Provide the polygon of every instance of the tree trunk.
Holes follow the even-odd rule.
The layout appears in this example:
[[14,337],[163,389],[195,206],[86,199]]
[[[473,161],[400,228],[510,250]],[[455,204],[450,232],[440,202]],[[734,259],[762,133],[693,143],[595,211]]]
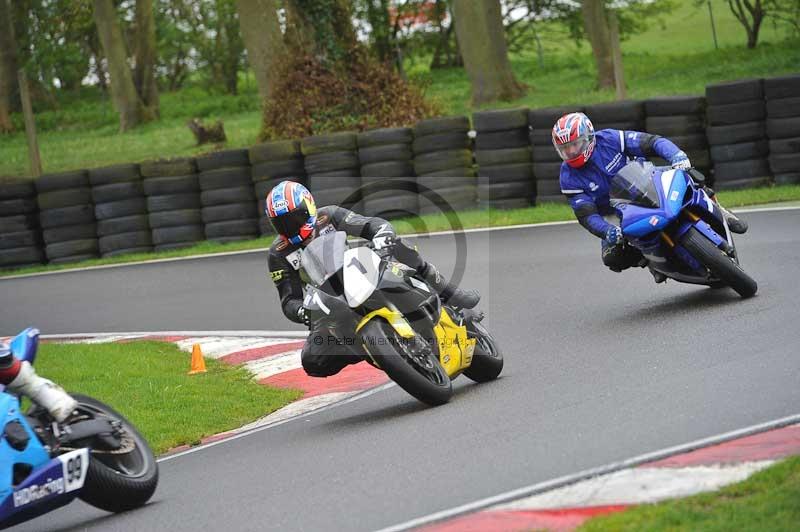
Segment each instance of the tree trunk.
[[0,133],[7,133],[13,131],[13,124],[10,117],[12,95],[15,95],[17,72],[17,54],[11,10],[7,0],[0,0]]
[[745,29],[747,34],[747,48],[754,49],[757,45],[760,30],[765,14],[765,10],[761,0],[728,0],[728,4],[732,12],[735,17]]
[[355,30],[353,25],[351,0],[288,0],[286,4],[289,27],[287,31],[291,46],[313,53],[325,63],[334,67],[348,62],[350,53],[356,48],[357,42]]
[[501,9],[499,0],[454,0],[453,9],[455,17],[456,33],[466,69],[472,85],[472,102],[476,105],[499,100],[512,100],[524,95],[523,87],[516,79],[511,69],[506,46]]
[[94,0],[93,16],[108,65],[112,99],[120,118],[120,131],[127,131],[144,121],[145,117],[143,104],[136,89],[131,71],[127,61],[128,56],[114,5],[112,0]]
[[152,0],[136,0],[135,13],[136,27],[134,83],[137,91],[140,96],[146,112],[149,118],[157,118],[159,114],[159,97],[155,74],[155,66],[157,54],[154,13]]
[[611,89],[615,88],[613,52],[611,33],[609,28],[604,0],[584,0],[582,4],[582,12],[585,31],[591,44],[598,72],[598,87],[602,89]]
[[286,51],[277,14],[277,0],[237,0],[237,5],[239,16],[239,22],[247,51],[249,62],[255,73],[260,96],[262,101],[268,97],[273,84],[273,76],[276,64]]

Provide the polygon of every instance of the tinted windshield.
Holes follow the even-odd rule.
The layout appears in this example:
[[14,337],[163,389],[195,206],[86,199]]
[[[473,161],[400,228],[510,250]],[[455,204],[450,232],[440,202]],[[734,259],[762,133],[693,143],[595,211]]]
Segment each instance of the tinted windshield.
[[631,203],[647,207],[656,208],[660,206],[658,194],[653,181],[653,176],[656,168],[650,163],[630,162],[618,172],[611,182],[610,197],[615,200]]
[[344,254],[347,248],[347,236],[345,232],[339,231],[317,236],[302,252],[301,264],[313,285],[319,287],[343,267]]

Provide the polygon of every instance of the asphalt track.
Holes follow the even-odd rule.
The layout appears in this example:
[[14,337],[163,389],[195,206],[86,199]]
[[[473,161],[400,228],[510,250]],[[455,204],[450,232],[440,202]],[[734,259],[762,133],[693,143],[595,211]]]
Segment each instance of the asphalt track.
[[[506,368],[500,381],[478,386],[461,377],[452,403],[435,409],[425,408],[395,387],[356,401],[161,463],[161,485],[149,506],[114,517],[78,503],[17,527],[21,530],[374,530],[510,490],[622,459],[800,412],[800,236],[800,210],[748,214],[752,230],[737,240],[743,265],[760,283],[758,296],[742,301],[731,290],[714,290],[671,282],[657,287],[643,269],[615,275],[601,267],[598,242],[575,225],[469,234],[465,284],[481,289],[488,322],[506,350]],[[266,272],[264,254],[244,255],[0,281],[0,335],[34,323],[48,333],[140,330],[277,329],[285,325]],[[424,255],[443,267],[453,264],[451,236],[418,240]]]

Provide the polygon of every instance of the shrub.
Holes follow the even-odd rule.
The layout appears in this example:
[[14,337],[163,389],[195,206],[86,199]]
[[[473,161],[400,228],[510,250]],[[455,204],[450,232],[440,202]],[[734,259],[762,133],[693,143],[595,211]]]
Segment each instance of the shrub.
[[400,77],[391,66],[375,62],[356,50],[351,60],[335,69],[313,56],[301,54],[292,56],[280,66],[277,82],[263,108],[263,120],[260,140],[280,138],[295,138],[339,130],[363,130],[372,128],[408,126],[424,118],[439,114],[437,106],[426,101],[421,89]]

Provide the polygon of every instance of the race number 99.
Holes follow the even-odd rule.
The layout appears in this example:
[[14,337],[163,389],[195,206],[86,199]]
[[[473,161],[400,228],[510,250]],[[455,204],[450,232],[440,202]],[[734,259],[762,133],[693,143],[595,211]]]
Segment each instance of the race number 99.
[[88,468],[88,464],[89,458],[88,449],[84,448],[57,456],[62,464],[62,470],[65,486],[65,492],[69,492],[74,490],[79,489],[83,486]]

